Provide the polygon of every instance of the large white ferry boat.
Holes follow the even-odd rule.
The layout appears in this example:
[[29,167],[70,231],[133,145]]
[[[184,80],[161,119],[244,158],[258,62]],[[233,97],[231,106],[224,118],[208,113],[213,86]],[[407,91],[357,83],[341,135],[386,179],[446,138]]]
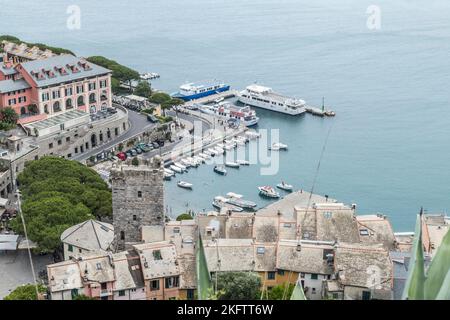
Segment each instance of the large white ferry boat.
[[291,115],[297,115],[302,114],[306,112],[304,100],[288,97],[275,92],[270,88],[254,84],[249,86],[244,90],[239,93],[239,101],[245,104],[274,111]]
[[255,125],[258,123],[259,119],[256,115],[256,112],[247,106],[243,107],[240,107],[228,102],[221,102],[211,106],[209,105],[198,105],[200,111],[204,113],[215,115],[227,119],[237,119],[247,127]]

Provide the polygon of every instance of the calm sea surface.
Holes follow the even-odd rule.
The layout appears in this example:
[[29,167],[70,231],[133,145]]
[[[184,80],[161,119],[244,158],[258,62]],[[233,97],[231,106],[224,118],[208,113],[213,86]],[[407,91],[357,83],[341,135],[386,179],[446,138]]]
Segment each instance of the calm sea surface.
[[[0,33],[14,35],[31,42],[40,42],[71,49],[79,55],[104,55],[143,72],[159,72],[163,77],[152,84],[156,87],[173,93],[182,82],[214,78],[222,79],[239,89],[255,81],[272,87],[277,91],[302,98],[312,105],[320,105],[322,96],[337,113],[335,119],[321,119],[308,116],[295,118],[257,110],[261,120],[258,128],[280,128],[280,141],[289,145],[289,151],[280,155],[280,172],[274,176],[260,176],[258,166],[229,170],[229,176],[219,178],[208,165],[192,170],[182,178],[195,184],[192,192],[177,188],[175,181],[168,183],[166,189],[166,204],[174,216],[188,208],[197,210],[210,209],[213,196],[231,191],[240,193],[264,206],[264,201],[258,197],[256,186],[264,184],[275,184],[284,179],[299,188],[310,189],[323,144],[330,126],[331,132],[317,181],[315,191],[348,203],[357,203],[360,213],[382,212],[389,215],[396,231],[412,230],[416,214],[422,205],[430,212],[447,211],[450,207],[450,115],[449,111],[450,89],[450,2],[446,0],[422,1],[414,0],[376,1],[381,10],[381,30],[373,31],[366,27],[367,9],[374,1],[356,0],[259,0],[150,0],[146,1],[30,0],[10,1],[0,0]],[[70,30],[66,27],[67,7],[74,4],[81,8],[81,30]]]

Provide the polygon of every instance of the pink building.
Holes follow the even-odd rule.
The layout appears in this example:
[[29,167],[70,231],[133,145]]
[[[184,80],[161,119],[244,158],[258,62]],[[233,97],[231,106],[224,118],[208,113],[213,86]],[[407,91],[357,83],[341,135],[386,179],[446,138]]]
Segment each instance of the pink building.
[[9,61],[4,62],[0,69],[0,108],[11,107],[19,114],[21,123],[27,123],[43,119],[75,109],[93,113],[111,106],[111,71],[80,58],[66,54],[42,59],[20,63],[13,67]]

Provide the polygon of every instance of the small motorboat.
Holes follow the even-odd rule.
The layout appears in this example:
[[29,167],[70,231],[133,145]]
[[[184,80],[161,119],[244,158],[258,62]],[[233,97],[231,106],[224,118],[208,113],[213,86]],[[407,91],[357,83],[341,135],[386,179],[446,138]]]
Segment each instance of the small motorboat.
[[235,145],[233,144],[226,144],[224,147],[224,149],[228,151],[234,149],[235,147]]
[[225,166],[233,168],[238,168],[240,167],[239,163],[230,161],[226,161],[228,162],[225,162]]
[[183,181],[178,181],[177,184],[179,187],[187,189],[192,189],[193,185],[190,183]]
[[273,143],[271,147],[269,147],[269,150],[276,151],[283,150],[287,150],[288,146],[286,144],[280,143]]
[[279,193],[274,190],[271,186],[261,186],[263,187],[258,187],[259,191],[260,191],[260,195],[271,198],[278,198],[280,197]]
[[175,165],[170,165],[170,169],[177,173],[183,173],[183,169],[182,169],[179,167]]
[[187,168],[192,166],[192,162],[187,159],[181,159],[180,162]]
[[211,156],[214,156],[219,155],[218,150],[217,152],[214,148],[210,148],[206,151],[204,152],[208,152]]
[[184,171],[187,171],[187,167],[184,165],[178,162],[174,162],[174,165],[180,168]]
[[226,175],[227,173],[227,172],[224,166],[220,165],[218,165],[214,167],[214,172],[215,172],[222,175]]
[[200,153],[198,156],[206,160],[212,159],[211,158],[211,156],[205,153]]
[[165,168],[164,169],[164,173],[168,174],[166,175],[174,176],[175,174],[175,172],[169,169]]
[[199,165],[205,162],[205,159],[199,156],[195,156],[194,155],[193,160]]
[[250,165],[250,162],[246,160],[238,160],[240,159],[236,160],[236,162],[240,165],[246,165],[246,166]]
[[293,191],[293,186],[284,182],[280,182],[282,183],[277,184],[277,188],[287,191]]
[[224,153],[224,149],[223,149],[219,147],[215,147],[214,149],[218,155],[220,155]]
[[169,174],[166,172],[164,172],[164,180],[171,180],[171,179],[173,175]]
[[190,163],[192,167],[197,167],[201,164],[192,157],[189,157],[185,159]]

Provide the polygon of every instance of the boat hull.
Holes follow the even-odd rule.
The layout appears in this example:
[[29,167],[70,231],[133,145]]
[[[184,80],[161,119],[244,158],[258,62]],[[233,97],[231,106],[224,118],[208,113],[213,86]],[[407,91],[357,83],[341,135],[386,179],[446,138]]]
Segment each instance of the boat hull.
[[229,85],[217,89],[195,94],[189,95],[183,95],[179,93],[176,93],[172,94],[172,97],[177,98],[179,98],[185,101],[189,101],[194,100],[208,96],[219,93],[231,90]]

